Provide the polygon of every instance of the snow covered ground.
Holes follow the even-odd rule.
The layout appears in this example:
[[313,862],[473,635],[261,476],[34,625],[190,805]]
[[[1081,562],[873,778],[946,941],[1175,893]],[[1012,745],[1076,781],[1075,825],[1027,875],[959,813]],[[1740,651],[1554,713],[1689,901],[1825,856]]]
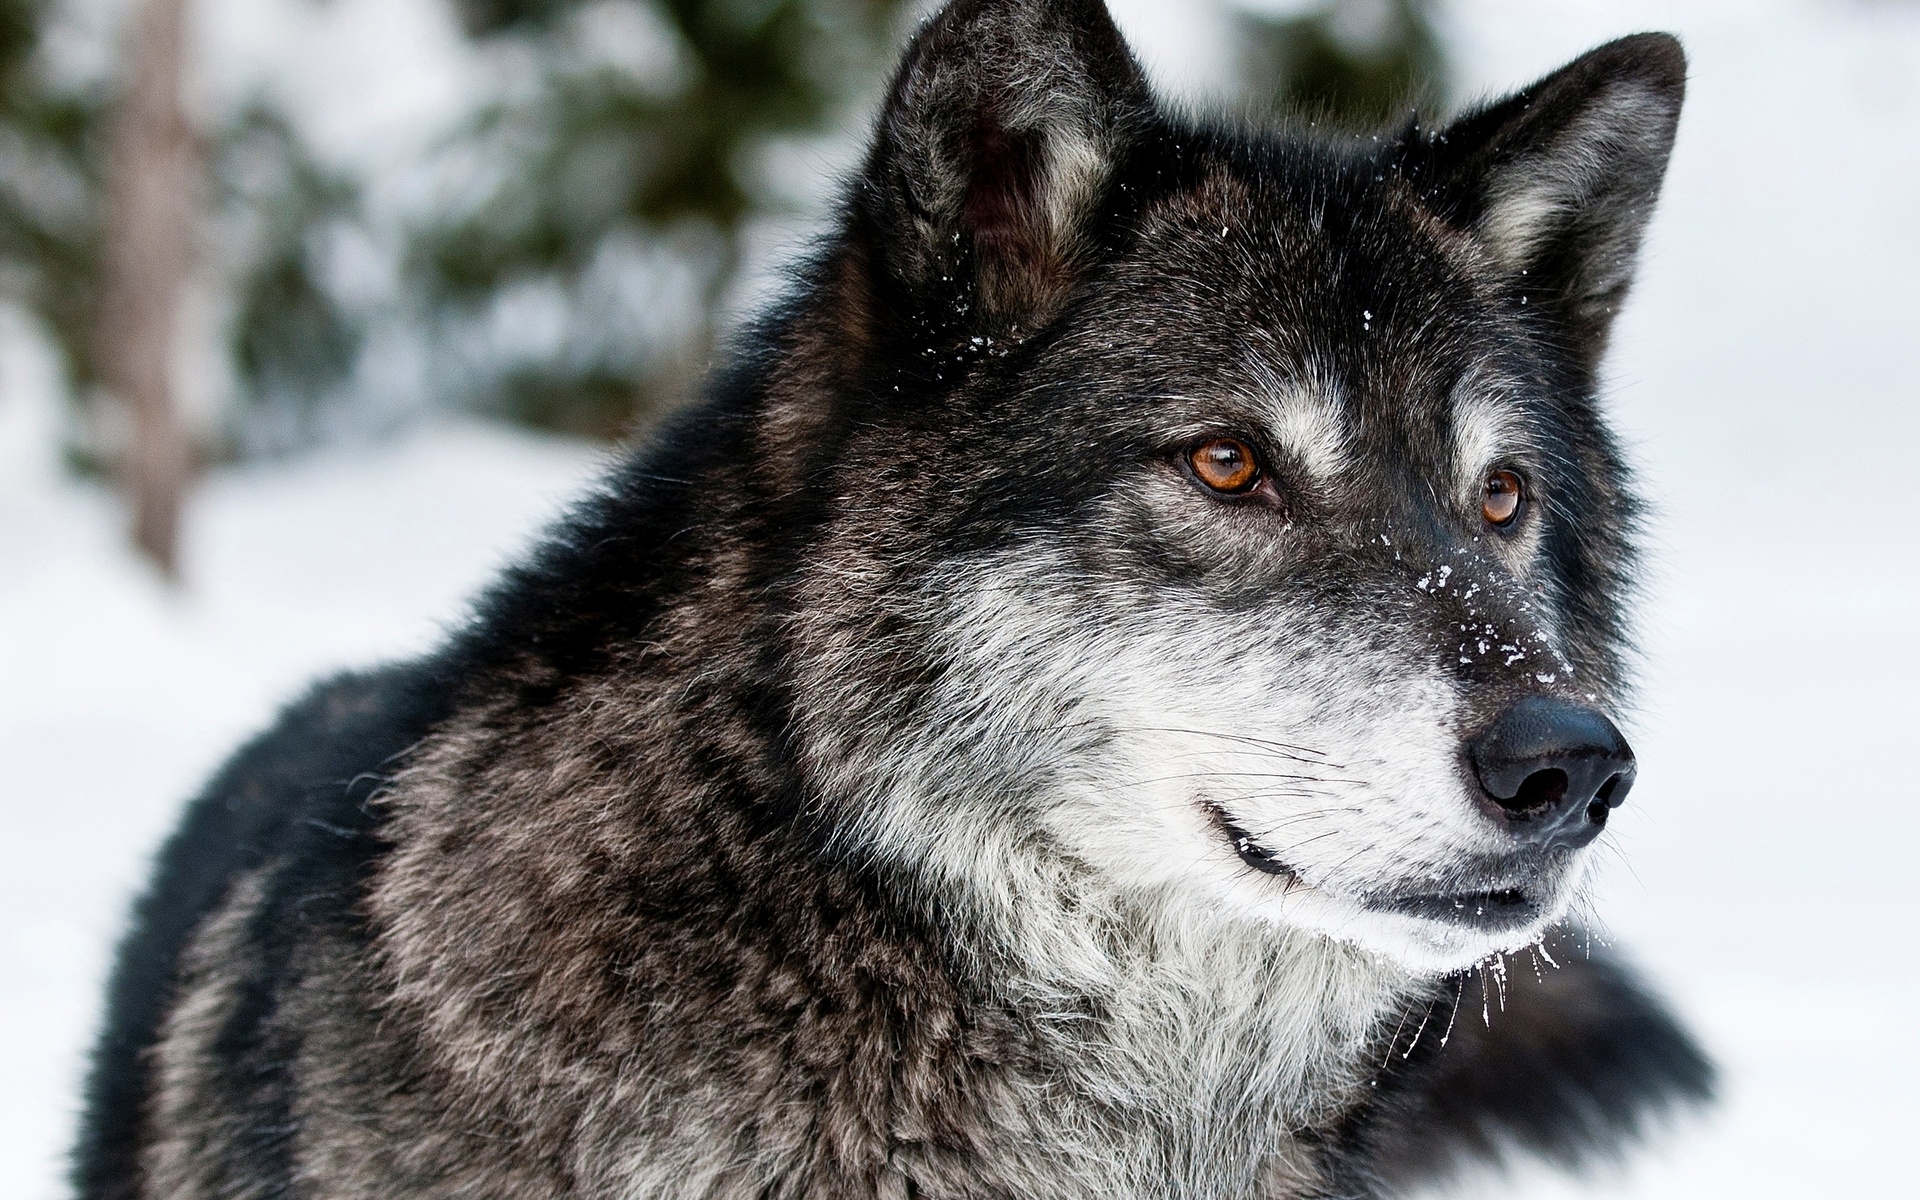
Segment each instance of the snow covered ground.
[[[1777,0],[1458,0],[1448,20],[1472,88],[1516,84],[1609,35],[1652,26],[1681,31],[1695,63],[1688,113],[1639,291],[1618,332],[1610,400],[1657,507],[1643,707],[1629,730],[1644,766],[1596,900],[1612,931],[1694,1020],[1727,1069],[1726,1101],[1711,1116],[1683,1123],[1625,1171],[1576,1185],[1534,1172],[1461,1186],[1461,1196],[1902,1197],[1920,1192],[1911,1131],[1920,1127],[1920,975],[1910,914],[1920,909],[1920,691],[1920,351],[1914,281],[1920,278],[1920,12],[1905,5]],[[118,515],[105,495],[62,480],[50,461],[48,372],[17,330],[0,325],[0,914],[0,1197],[46,1200],[61,1194],[57,1161],[70,1136],[79,1066],[112,940],[149,851],[205,772],[311,674],[424,648],[477,586],[595,472],[595,451],[475,426],[428,426],[378,448],[218,473],[193,508],[185,594],[168,594],[122,553]],[[1170,84],[1205,58],[1204,35],[1145,0],[1115,4]]]

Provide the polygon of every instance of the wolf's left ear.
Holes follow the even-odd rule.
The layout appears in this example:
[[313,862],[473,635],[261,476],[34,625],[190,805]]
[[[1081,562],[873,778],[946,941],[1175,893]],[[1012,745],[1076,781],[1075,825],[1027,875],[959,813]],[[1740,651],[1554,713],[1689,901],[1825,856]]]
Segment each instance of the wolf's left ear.
[[1117,156],[1153,113],[1148,84],[1101,0],[955,0],[920,30],[899,69],[855,201],[853,234],[866,246],[884,307],[1009,333],[1027,333],[1053,315],[1094,251],[1089,221],[1106,190]]
[[1515,291],[1559,317],[1588,370],[1597,365],[1616,309],[1631,283],[1637,253],[1666,171],[1685,90],[1686,59],[1678,40],[1666,34],[1641,34],[1603,45],[1515,95],[1468,114],[1410,150],[1417,182],[1440,215],[1471,232],[1512,278]]

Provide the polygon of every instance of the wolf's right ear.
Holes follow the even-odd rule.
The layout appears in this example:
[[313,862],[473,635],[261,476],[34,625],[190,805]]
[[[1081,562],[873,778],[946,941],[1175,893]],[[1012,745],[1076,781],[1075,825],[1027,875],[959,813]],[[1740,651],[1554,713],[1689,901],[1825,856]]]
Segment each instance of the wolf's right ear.
[[1685,89],[1686,60],[1678,40],[1663,34],[1640,34],[1603,45],[1520,92],[1473,112],[1411,147],[1408,163],[1431,207],[1475,237],[1541,315],[1558,319],[1565,342],[1592,368],[1601,357],[1614,313],[1630,284],[1642,235],[1660,190],[1674,140]]
[[955,0],[917,34],[894,82],[854,204],[854,237],[865,243],[883,311],[907,306],[919,321],[952,322],[1017,337],[1039,327],[1053,314],[1085,267],[1092,248],[1088,225],[1123,147],[1152,116],[1153,104],[1145,78],[1101,0]]

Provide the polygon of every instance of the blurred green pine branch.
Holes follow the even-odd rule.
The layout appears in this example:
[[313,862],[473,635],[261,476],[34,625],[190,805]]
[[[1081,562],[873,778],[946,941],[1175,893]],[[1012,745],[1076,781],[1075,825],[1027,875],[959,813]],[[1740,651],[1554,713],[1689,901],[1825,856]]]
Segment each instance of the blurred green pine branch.
[[41,0],[0,0],[0,295],[23,305],[45,324],[78,391],[97,386],[103,373],[93,332],[99,286],[101,155],[107,100],[97,89],[62,86],[50,78],[38,52],[50,6]]
[[1363,130],[1405,118],[1411,112],[1439,107],[1447,98],[1448,76],[1444,47],[1433,23],[1438,0],[1330,0],[1304,13],[1278,16],[1249,11],[1239,12],[1240,75],[1248,101],[1256,108],[1327,124],[1338,129]]
[[[741,268],[743,236],[752,220],[778,211],[783,201],[754,179],[754,156],[776,139],[825,134],[881,76],[909,3],[897,0],[456,0],[465,29],[484,46],[518,52],[536,65],[528,91],[489,108],[468,132],[469,150],[488,165],[493,180],[468,207],[418,231],[406,268],[429,312],[445,323],[479,319],[506,294],[541,289],[564,305],[571,328],[562,348],[501,365],[477,385],[481,405],[533,425],[601,436],[616,435],[676,400],[703,370],[715,340],[723,303]],[[654,298],[657,320],[593,300],[596,271],[644,271],[663,254],[678,280]]]
[[[240,392],[251,408],[271,413],[263,423],[275,429],[277,443],[309,441],[317,412],[349,382],[364,342],[367,314],[340,299],[328,276],[334,239],[363,221],[361,191],[355,179],[321,165],[283,112],[258,99],[231,121],[216,138],[212,168],[217,196],[216,221],[228,231],[227,245],[238,244],[230,275],[229,349]],[[248,414],[240,414],[243,438]]]

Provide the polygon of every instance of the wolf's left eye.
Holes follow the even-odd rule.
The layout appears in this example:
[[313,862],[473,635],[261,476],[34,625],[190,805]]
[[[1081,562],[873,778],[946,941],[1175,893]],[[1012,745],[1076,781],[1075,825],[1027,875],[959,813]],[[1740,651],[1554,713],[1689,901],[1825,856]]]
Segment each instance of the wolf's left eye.
[[1225,494],[1244,494],[1260,482],[1261,472],[1258,458],[1254,450],[1244,442],[1231,438],[1213,438],[1192,448],[1187,453],[1187,463],[1195,478],[1210,490]]
[[1504,528],[1512,525],[1517,518],[1522,505],[1524,485],[1519,475],[1511,471],[1502,470],[1489,473],[1484,484],[1482,513],[1484,519],[1491,525]]

